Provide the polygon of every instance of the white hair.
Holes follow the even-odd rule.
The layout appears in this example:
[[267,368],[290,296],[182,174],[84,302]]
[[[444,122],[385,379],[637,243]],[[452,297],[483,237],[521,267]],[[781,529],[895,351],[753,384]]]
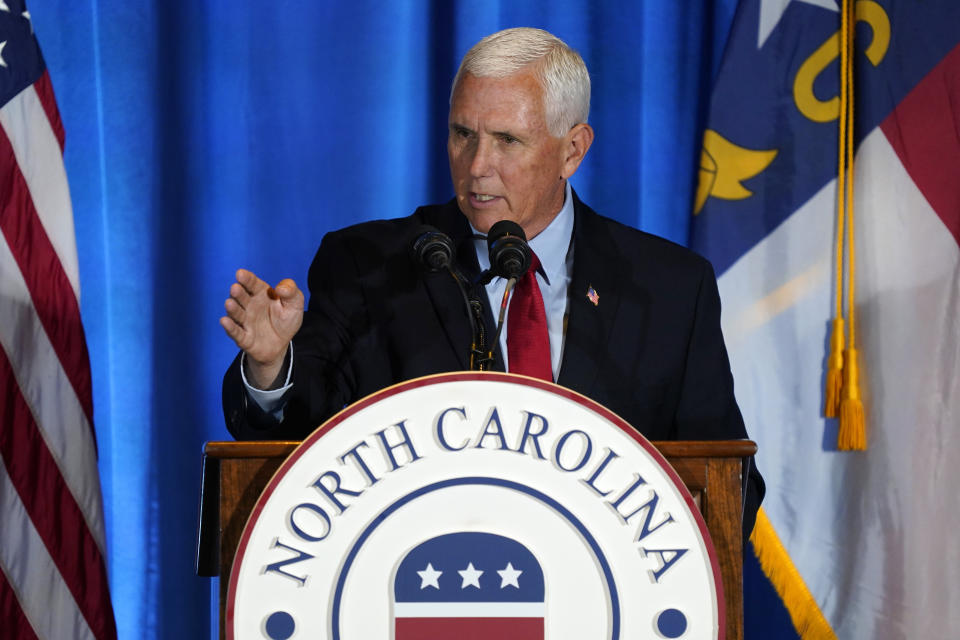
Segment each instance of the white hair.
[[487,36],[474,45],[464,56],[453,82],[450,99],[452,105],[453,95],[463,74],[468,73],[476,77],[504,78],[514,74],[529,66],[542,87],[547,126],[552,136],[561,137],[577,124],[587,122],[590,100],[590,78],[585,64],[580,55],[561,40],[544,30],[523,27],[503,30]]

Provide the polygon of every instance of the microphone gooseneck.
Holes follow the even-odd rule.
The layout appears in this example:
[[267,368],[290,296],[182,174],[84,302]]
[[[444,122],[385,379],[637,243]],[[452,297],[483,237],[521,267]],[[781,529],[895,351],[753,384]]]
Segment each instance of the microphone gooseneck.
[[417,231],[411,246],[412,259],[428,272],[437,272],[446,271],[455,282],[463,300],[471,329],[471,343],[468,355],[470,370],[483,370],[489,368],[492,361],[492,357],[485,344],[482,315],[482,305],[469,297],[467,289],[469,284],[457,267],[454,260],[455,246],[452,240],[448,235],[429,225],[422,225]]

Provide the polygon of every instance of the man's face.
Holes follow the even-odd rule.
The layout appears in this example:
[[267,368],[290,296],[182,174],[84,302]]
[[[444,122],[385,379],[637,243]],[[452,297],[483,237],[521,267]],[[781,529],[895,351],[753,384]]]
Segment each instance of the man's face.
[[449,119],[448,157],[459,208],[478,231],[486,233],[495,222],[506,219],[519,223],[529,238],[533,238],[549,224],[563,205],[568,151],[566,138],[554,138],[548,130],[540,85],[531,72],[521,72],[505,78],[478,78],[468,73],[462,76],[454,92]]

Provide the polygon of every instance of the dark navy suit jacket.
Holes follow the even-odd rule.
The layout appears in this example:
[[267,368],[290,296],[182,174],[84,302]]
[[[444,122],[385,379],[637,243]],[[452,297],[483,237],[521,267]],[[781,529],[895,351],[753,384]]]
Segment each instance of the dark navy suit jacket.
[[[744,424],[734,396],[732,375],[720,327],[720,303],[714,271],[708,261],[683,247],[600,216],[574,196],[574,255],[566,331],[558,383],[587,396],[618,414],[650,440],[703,440],[747,438]],[[466,273],[479,271],[469,225],[454,201],[419,208],[407,218],[363,223],[326,235],[309,270],[310,300],[302,328],[294,339],[293,386],[286,399],[283,423],[279,423],[248,399],[241,381],[238,356],[224,377],[223,404],[228,429],[237,439],[302,439],[345,405],[390,385],[419,376],[467,369],[471,330],[463,299],[448,272],[424,273],[411,257],[410,245],[421,225],[431,225],[450,235],[458,249],[458,261]],[[744,527],[749,533],[764,490],[762,478],[752,465]],[[586,295],[591,287],[599,296],[595,305]],[[477,297],[488,307],[485,294]],[[486,309],[488,326],[493,315]]]

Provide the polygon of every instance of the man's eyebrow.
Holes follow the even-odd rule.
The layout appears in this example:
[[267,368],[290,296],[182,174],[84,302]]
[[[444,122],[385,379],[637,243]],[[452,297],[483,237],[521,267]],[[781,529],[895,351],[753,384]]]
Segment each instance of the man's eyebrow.
[[[520,134],[507,130],[497,130],[491,132],[489,134],[500,138],[507,137],[520,141],[522,141],[526,138]],[[471,133],[476,133],[474,130],[467,126],[454,122],[450,122],[449,127],[451,130]]]

